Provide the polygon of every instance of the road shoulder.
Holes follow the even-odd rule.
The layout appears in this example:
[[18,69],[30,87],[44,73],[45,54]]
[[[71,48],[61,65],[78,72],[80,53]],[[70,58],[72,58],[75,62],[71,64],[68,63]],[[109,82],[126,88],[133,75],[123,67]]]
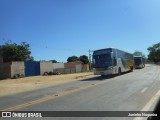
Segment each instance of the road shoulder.
[[83,73],[67,74],[62,75],[50,76],[39,76],[29,77],[18,79],[14,79],[0,80],[0,96],[10,95],[13,94],[23,92],[29,91],[37,89],[46,88],[46,87],[58,85],[73,81],[76,81],[81,79],[93,77],[94,76],[92,72],[87,72]]

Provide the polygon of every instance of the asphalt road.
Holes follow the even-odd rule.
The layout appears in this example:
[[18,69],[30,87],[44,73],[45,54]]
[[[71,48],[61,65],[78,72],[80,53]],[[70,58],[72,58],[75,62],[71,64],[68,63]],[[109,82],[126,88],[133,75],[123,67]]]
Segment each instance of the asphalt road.
[[[126,73],[120,76],[108,77],[104,77],[96,76],[93,78],[80,80],[67,83],[42,89],[27,92],[6,96],[0,97],[0,110],[3,111],[135,111],[146,110],[144,108],[160,89],[160,66],[152,65],[146,65],[146,67],[142,69],[137,69],[132,72]],[[58,120],[89,120],[129,120],[136,119],[133,117],[49,117],[45,117],[43,118],[37,118],[38,119],[47,120],[45,119]],[[152,109],[148,107],[148,111]],[[21,118],[14,118],[15,119],[23,119]],[[31,119],[31,118],[24,118],[27,119]],[[7,118],[12,120],[12,118]],[[36,119],[36,118],[32,118],[32,119]]]

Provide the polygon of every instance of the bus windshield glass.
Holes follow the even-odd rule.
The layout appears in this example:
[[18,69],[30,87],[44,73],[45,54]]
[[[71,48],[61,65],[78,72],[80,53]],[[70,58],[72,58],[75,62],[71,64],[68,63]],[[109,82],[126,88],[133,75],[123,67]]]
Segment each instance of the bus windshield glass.
[[134,58],[135,64],[137,65],[141,64],[141,58]]
[[94,67],[98,68],[99,67],[107,67],[112,66],[112,63],[111,54],[109,53],[106,54],[94,55],[93,56],[93,61]]

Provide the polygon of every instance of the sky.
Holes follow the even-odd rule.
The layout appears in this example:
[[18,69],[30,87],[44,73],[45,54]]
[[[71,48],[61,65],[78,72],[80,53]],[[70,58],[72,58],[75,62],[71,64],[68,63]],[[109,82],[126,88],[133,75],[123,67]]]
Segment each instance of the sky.
[[55,59],[59,62],[66,62],[68,57],[73,55],[77,56],[86,55],[88,56],[90,50],[95,50],[105,48],[112,47],[127,51],[132,53],[137,50],[143,52],[147,57],[148,53],[147,48],[152,45],[160,42],[160,0],[0,0],[0,45],[4,44],[6,41],[11,40],[15,43],[19,44],[24,41],[30,44],[31,54],[36,60],[51,60]]

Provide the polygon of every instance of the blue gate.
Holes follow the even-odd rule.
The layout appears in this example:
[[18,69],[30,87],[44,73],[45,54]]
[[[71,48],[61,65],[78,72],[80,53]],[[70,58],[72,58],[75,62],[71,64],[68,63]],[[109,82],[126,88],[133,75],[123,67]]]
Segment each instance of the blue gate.
[[25,62],[25,74],[26,78],[28,76],[35,76],[40,75],[40,62],[32,61],[33,62],[29,61],[27,62]]

